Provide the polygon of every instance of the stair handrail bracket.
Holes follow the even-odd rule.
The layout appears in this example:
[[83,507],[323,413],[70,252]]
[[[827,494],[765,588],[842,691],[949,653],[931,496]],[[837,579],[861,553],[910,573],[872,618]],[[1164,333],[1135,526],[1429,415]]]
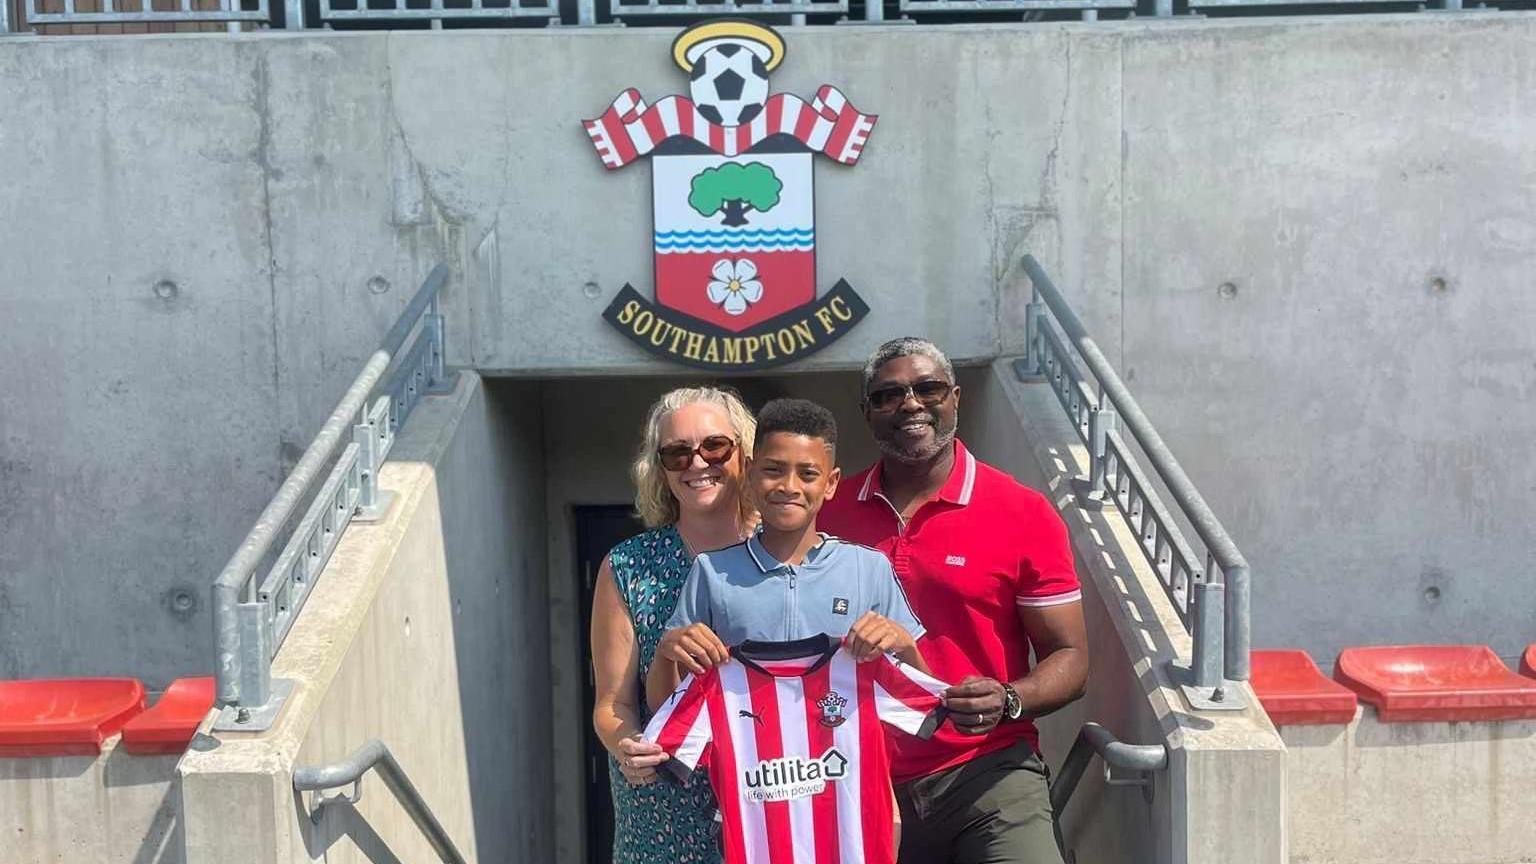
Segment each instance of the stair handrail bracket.
[[[1169,760],[1167,747],[1163,744],[1130,744],[1122,742],[1106,728],[1097,723],[1089,722],[1083,724],[1049,789],[1052,811],[1059,817],[1072,797],[1094,756],[1099,756],[1103,763],[1106,784],[1117,786],[1140,786],[1150,802],[1152,786],[1151,775],[1166,770]],[[1133,779],[1116,778],[1113,773],[1114,768],[1136,772],[1139,776]]]
[[[1021,263],[1034,289],[1026,311],[1027,357],[1019,364],[1021,374],[1045,377],[1088,449],[1090,476],[1075,483],[1081,503],[1095,510],[1111,502],[1138,536],[1138,545],[1192,639],[1193,656],[1184,692],[1194,708],[1202,710],[1237,710],[1246,706],[1240,689],[1229,684],[1249,679],[1250,615],[1250,567],[1240,551],[1092,337],[1035,258],[1027,253]],[[1194,551],[1121,433],[1123,428],[1145,456],[1147,464],[1205,548],[1203,560]],[[1084,373],[1072,353],[1081,358]]]
[[[371,770],[375,770],[445,864],[465,864],[465,859],[408,776],[382,741],[373,738],[343,760],[332,764],[296,768],[293,773],[293,787],[296,792],[315,791],[310,820],[318,824],[325,808],[337,803],[356,804],[361,800],[362,778]],[[322,796],[321,791],[353,785],[350,795]]]
[[[378,472],[393,445],[396,434],[423,395],[452,388],[444,363],[445,329],[438,296],[450,273],[441,263],[434,267],[263,511],[212,586],[216,700],[221,709],[213,728],[218,731],[263,731],[270,727],[292,687],[291,682],[271,678],[271,663],[350,522],[376,521],[387,512],[391,495],[378,487]],[[262,571],[280,537],[305,502],[309,502],[271,566]]]

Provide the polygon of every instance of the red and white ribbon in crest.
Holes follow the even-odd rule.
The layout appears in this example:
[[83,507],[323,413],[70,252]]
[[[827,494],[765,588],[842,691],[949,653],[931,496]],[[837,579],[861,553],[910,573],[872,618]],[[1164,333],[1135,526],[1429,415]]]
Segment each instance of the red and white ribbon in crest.
[[772,135],[790,134],[811,149],[847,166],[857,162],[878,116],[859,113],[836,87],[823,84],[810,104],[794,94],[781,93],[770,96],[763,109],[751,122],[730,128],[712,123],[701,116],[692,100],[684,96],[669,96],[648,107],[636,89],[625,89],[599,118],[583,122],[605,167],[614,170],[651,153],[662,142],[673,137],[692,138],[719,155],[738,156]]

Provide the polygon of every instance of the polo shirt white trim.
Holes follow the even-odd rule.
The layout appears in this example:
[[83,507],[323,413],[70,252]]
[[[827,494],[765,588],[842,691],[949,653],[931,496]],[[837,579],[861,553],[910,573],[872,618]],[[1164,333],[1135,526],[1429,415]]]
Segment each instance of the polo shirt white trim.
[[1016,604],[1023,607],[1042,608],[1063,605],[1081,601],[1082,597],[1081,589],[1064,593],[1042,597],[1030,597],[1020,596],[1016,597]]
[[[957,464],[952,467],[950,475],[936,497],[941,500],[946,500],[945,493],[954,481],[955,473],[963,464],[961,487],[954,496],[953,503],[963,506],[970,505],[977,475],[977,461],[973,454],[957,439],[953,442]],[[883,494],[873,491],[875,478],[880,471],[880,463],[878,462],[866,472],[864,481],[856,497],[858,501],[867,502],[873,494],[889,503]]]
[[976,461],[974,455],[965,449],[965,472],[963,485],[956,503],[963,505],[969,505],[974,487],[976,475]]

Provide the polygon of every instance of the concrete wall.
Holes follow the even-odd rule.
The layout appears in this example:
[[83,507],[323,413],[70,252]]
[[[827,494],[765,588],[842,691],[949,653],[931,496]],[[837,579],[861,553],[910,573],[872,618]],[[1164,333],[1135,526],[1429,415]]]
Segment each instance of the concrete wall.
[[176,756],[144,756],[129,754],[120,747],[120,736],[107,739],[97,757],[0,758],[0,860],[10,864],[53,864],[78,861],[105,864],[184,864],[183,849],[175,775]]
[[[807,95],[828,81],[881,118],[859,167],[819,166],[820,281],[846,276],[873,306],[869,320],[807,367],[853,367],[883,337],[919,330],[967,359],[1019,348],[1022,282],[1010,265],[1026,249],[1045,260],[1249,554],[1255,569],[1255,644],[1305,646],[1325,661],[1345,642],[1491,641],[1506,655],[1529,640],[1536,599],[1522,591],[1532,547],[1520,517],[1536,483],[1530,291],[1536,218],[1527,182],[1536,170],[1533,14],[1465,14],[1161,22],[796,30],[774,88]],[[7,39],[0,47],[1,164],[20,166],[0,199],[0,380],[41,384],[0,388],[0,674],[139,674],[154,684],[208,670],[207,584],[415,282],[440,258],[464,275],[446,293],[453,358],[492,371],[526,374],[665,371],[599,321],[601,308],[625,281],[649,292],[648,167],[604,172],[578,126],[628,85],[651,98],[683,90],[664,29]]]
[[220,734],[217,749],[189,753],[179,768],[189,860],[259,862],[429,860],[432,850],[377,777],[365,778],[361,804],[328,808],[318,826],[308,819],[309,798],[292,792],[293,767],[339,760],[372,737],[388,745],[469,861],[543,863],[552,855],[550,723],[546,702],[529,695],[548,692],[543,487],[537,417],[518,408],[535,395],[533,385],[512,386],[490,400],[476,375],[465,374],[453,395],[428,398],[410,419],[379,479],[400,496],[384,521],[350,528],[274,663],[274,675],[297,680],[296,691],[273,729],[261,735]]
[[1081,862],[1186,862],[1284,864],[1289,858],[1284,814],[1287,768],[1283,743],[1245,684],[1231,688],[1248,706],[1238,711],[1201,712],[1193,710],[1180,692],[1178,667],[1188,668],[1193,645],[1158,582],[1136,546],[1136,536],[1113,509],[1095,513],[1077,506],[1068,481],[1085,473],[1086,452],[1047,384],[1019,382],[1007,360],[998,362],[962,402],[961,431],[979,455],[1052,498],[1068,524],[1084,589],[1084,610],[1090,638],[1090,680],[1085,699],[1041,720],[1042,747],[1050,764],[1059,766],[1083,721],[1100,722],[1125,743],[1165,745],[1169,752],[1169,768],[1152,776],[1150,788],[1109,787],[1096,760],[1060,818],[1065,846]]
[[1469,723],[1380,723],[1373,708],[1363,707],[1349,725],[1280,727],[1285,744],[1288,781],[1286,803],[1292,863],[1350,862],[1354,864],[1479,864],[1536,860],[1536,822],[1531,819],[1530,778],[1536,775],[1536,721]]

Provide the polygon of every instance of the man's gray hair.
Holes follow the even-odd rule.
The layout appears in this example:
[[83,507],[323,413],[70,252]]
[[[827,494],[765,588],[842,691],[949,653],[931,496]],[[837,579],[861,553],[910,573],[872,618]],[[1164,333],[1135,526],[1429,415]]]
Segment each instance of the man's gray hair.
[[882,344],[872,353],[863,370],[861,389],[861,399],[867,398],[871,384],[879,369],[892,360],[906,356],[925,356],[931,359],[941,367],[946,378],[951,383],[955,382],[953,366],[943,351],[931,341],[918,337],[907,336],[890,340]]

